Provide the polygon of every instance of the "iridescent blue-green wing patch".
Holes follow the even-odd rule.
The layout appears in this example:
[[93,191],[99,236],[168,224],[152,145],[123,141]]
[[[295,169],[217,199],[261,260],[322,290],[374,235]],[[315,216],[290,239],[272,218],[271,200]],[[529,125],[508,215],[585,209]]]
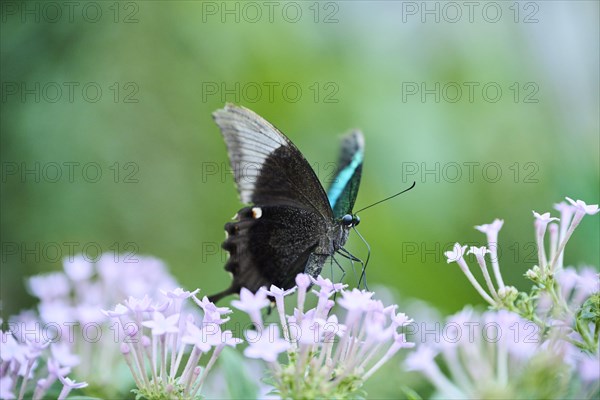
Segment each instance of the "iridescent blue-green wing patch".
[[351,214],[358,192],[361,178],[364,153],[364,138],[362,134],[359,130],[354,130],[342,138],[342,143],[338,166],[334,181],[331,184],[328,191],[328,198],[336,220],[347,214]]

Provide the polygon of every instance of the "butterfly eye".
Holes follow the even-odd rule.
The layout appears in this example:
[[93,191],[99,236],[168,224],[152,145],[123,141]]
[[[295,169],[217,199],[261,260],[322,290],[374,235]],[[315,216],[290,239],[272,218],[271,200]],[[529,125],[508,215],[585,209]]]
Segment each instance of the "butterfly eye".
[[346,226],[350,226],[353,224],[353,220],[354,220],[352,215],[348,214],[347,214],[343,216],[341,220],[342,224]]
[[353,218],[353,225],[355,226],[359,225],[360,221],[360,217],[357,215],[356,214]]

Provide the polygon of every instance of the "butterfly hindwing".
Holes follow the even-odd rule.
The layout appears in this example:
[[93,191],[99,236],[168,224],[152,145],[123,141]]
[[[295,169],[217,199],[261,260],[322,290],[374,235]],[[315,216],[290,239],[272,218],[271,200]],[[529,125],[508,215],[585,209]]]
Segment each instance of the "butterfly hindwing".
[[[228,236],[222,247],[231,254],[224,268],[233,274],[232,291],[237,293],[243,286],[254,292],[262,286],[268,287],[272,284],[285,289],[293,287],[295,276],[299,273],[303,272],[316,261],[311,256],[319,246],[319,238],[325,236],[327,227],[320,216],[303,208],[297,208],[286,206],[256,206],[241,209],[236,216],[236,221],[224,225]],[[315,266],[320,270],[321,265]]]
[[347,214],[351,214],[358,192],[362,171],[362,167],[364,155],[364,137],[360,131],[354,130],[342,138],[342,143],[338,165],[334,180],[331,184],[328,191],[328,198],[335,218],[338,219]]

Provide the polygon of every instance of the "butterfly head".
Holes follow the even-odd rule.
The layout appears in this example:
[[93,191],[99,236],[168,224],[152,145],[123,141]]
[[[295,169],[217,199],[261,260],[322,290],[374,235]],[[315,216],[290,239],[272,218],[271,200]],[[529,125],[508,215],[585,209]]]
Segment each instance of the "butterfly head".
[[358,225],[360,222],[360,217],[357,215],[349,214],[345,214],[341,219],[341,221],[342,225],[348,228],[354,227]]

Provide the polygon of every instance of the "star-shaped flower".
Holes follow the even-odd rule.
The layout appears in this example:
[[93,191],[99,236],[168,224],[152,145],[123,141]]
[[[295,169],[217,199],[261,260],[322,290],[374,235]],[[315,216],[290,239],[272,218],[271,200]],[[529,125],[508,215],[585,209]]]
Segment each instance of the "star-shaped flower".
[[70,387],[72,389],[78,389],[83,388],[88,386],[88,383],[84,382],[77,382],[67,377],[62,378],[59,376],[60,381],[66,386]]
[[540,214],[534,211],[532,211],[534,216],[539,223],[541,223],[546,224],[546,225],[552,221],[558,221],[559,219],[554,217],[550,217],[550,213],[549,212],[543,213],[545,214]]
[[476,229],[483,233],[495,235],[497,235],[501,228],[502,228],[504,221],[499,219],[495,219],[491,224],[486,224],[475,226]]
[[120,303],[119,303],[115,306],[114,310],[102,310],[102,313],[107,316],[111,318],[116,318],[125,315],[129,312],[129,308],[126,307]]
[[598,204],[591,205],[587,205],[584,201],[580,200],[575,201],[568,197],[566,197],[567,202],[568,201],[576,208],[577,212],[586,214],[590,215],[594,215],[600,212],[600,210],[598,206]]
[[447,258],[447,263],[456,262],[461,259],[462,259],[464,254],[467,247],[466,245],[462,247],[459,243],[455,243],[453,250],[444,252],[444,254]]
[[366,310],[371,302],[372,302],[371,298],[374,293],[370,292],[362,291],[355,288],[350,291],[342,291],[342,298],[338,302],[339,305],[350,311],[355,310]]
[[290,347],[290,343],[280,337],[279,327],[275,325],[272,325],[255,336],[249,335],[246,331],[246,338],[249,344],[249,345],[244,351],[244,355],[250,358],[254,358],[261,359],[268,362],[275,362],[279,354],[285,351]]
[[246,288],[242,288],[240,292],[240,300],[234,300],[230,303],[234,307],[249,314],[262,310],[264,307],[268,306],[270,302],[267,298],[267,291],[263,288],[259,289],[255,294]]
[[179,329],[178,328],[179,314],[174,314],[166,318],[162,313],[158,312],[154,312],[152,320],[142,322],[142,325],[151,329],[152,331],[152,335],[156,336],[163,335],[167,333],[177,333]]
[[275,298],[275,299],[280,298],[282,299],[284,297],[295,292],[297,288],[296,287],[286,290],[281,289],[274,285],[272,285],[266,293],[271,296]]
[[181,288],[177,288],[175,289],[167,291],[161,290],[160,291],[161,293],[166,296],[173,299],[186,299],[194,295],[199,292],[200,289],[197,289],[192,292],[184,290]]

